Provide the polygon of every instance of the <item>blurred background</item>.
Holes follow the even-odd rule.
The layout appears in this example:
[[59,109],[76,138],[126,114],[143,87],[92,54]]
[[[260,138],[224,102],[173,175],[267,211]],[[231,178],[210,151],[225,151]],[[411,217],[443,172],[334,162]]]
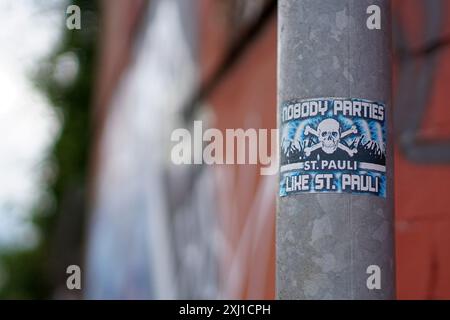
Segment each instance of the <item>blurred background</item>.
[[[199,298],[273,299],[275,283],[275,200],[277,181],[276,176],[260,176],[259,165],[176,166],[170,161],[171,133],[175,128],[190,128],[198,118],[212,128],[276,128],[276,63],[277,55],[276,0],[0,0],[0,135],[0,298],[118,299]],[[450,2],[445,0],[394,0],[394,76],[396,164],[395,168],[397,277],[398,295],[400,299],[450,299],[450,201],[447,196],[450,185],[450,109],[448,105],[450,80]],[[66,268],[73,263],[82,267],[83,290],[68,290]],[[66,9],[72,3],[81,7],[81,30],[67,30]]]

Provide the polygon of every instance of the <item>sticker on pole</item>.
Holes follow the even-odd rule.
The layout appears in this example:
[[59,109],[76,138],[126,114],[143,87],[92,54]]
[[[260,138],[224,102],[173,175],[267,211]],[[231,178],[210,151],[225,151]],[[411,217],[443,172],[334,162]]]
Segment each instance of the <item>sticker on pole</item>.
[[282,104],[281,119],[280,193],[281,197],[301,193],[346,193],[369,194],[386,198],[386,108],[384,104],[361,99],[325,98],[316,99],[288,101]]

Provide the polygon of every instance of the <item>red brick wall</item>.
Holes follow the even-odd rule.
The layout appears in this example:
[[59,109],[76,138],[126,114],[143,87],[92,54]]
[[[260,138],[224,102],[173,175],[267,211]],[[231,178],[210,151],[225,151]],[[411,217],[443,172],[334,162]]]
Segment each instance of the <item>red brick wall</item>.
[[[450,299],[450,199],[448,195],[450,187],[450,164],[436,165],[411,163],[397,147],[395,168],[396,198],[397,281],[399,298],[406,299]],[[450,77],[450,49],[446,47],[438,53],[438,66],[431,85],[432,90],[418,138],[426,140],[441,140],[450,138],[450,108],[448,108]],[[423,37],[425,25],[423,7],[423,1],[415,0],[395,0],[394,5],[394,12],[399,19],[407,35],[408,42],[417,50],[426,46]],[[450,20],[445,18],[443,31],[437,36],[441,39],[447,38],[450,34]],[[450,3],[443,1],[447,7],[444,14],[448,17]],[[418,66],[424,60],[418,59]]]
[[[402,299],[417,299],[450,298],[450,199],[446,196],[450,187],[450,165],[423,165],[415,164],[406,159],[397,148],[396,155],[396,222],[398,297]],[[270,24],[208,100],[217,114],[217,122],[215,126],[221,129],[254,127],[259,128],[271,128],[275,127],[276,87],[276,23],[274,19]],[[442,51],[432,93],[422,128],[418,135],[428,138],[439,139],[450,137],[450,110],[447,105],[448,92],[447,88],[450,83],[450,48]],[[234,232],[234,247],[237,247],[249,214],[249,208],[255,199],[257,187],[260,180],[253,168],[237,166],[229,170],[234,170],[236,194],[233,199],[238,207],[234,224],[230,227]],[[417,36],[423,34],[424,22],[422,6],[423,2],[418,0],[398,0],[394,2],[395,17],[404,28],[413,48],[421,48],[425,43]],[[223,31],[212,23],[219,11],[209,10],[207,15],[201,17],[208,25],[207,32],[203,31],[202,45],[202,61],[209,61],[209,53],[214,51],[214,41],[219,42]],[[244,170],[251,171],[248,175],[256,175],[250,198],[244,192],[245,184],[240,183],[244,179],[239,176]],[[261,297],[274,298],[273,278],[261,293]],[[441,37],[446,37],[450,31],[450,20],[447,21]],[[249,257],[249,272],[258,262]],[[274,249],[270,247],[272,258],[270,269],[274,268]],[[204,0],[205,6],[211,8],[214,1]],[[244,298],[248,297],[245,288],[240,295]]]

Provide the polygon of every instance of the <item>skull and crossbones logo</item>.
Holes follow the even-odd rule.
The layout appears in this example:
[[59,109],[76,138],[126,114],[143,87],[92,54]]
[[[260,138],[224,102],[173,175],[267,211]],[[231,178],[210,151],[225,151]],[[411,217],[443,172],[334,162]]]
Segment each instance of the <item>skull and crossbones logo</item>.
[[316,144],[311,146],[304,149],[305,155],[309,157],[313,151],[317,150],[321,148],[326,154],[333,154],[338,148],[348,153],[349,156],[352,157],[357,153],[357,149],[355,148],[352,149],[345,145],[340,142],[340,140],[352,134],[357,134],[358,132],[357,128],[353,125],[349,130],[342,132],[339,122],[334,119],[330,118],[324,120],[320,122],[316,130],[307,125],[304,132],[305,136],[312,134],[318,138],[319,142]]

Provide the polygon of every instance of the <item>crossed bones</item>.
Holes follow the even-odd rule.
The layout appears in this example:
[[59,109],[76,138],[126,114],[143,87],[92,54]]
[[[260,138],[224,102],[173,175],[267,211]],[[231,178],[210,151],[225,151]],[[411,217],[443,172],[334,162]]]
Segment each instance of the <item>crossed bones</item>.
[[[357,149],[355,148],[352,149],[346,146],[340,142],[338,142],[337,148],[338,148],[348,153],[349,156],[352,157],[357,153]],[[323,148],[323,144],[324,143],[320,142],[310,147],[306,147],[304,150],[307,157],[309,157],[312,152],[321,148]],[[354,124],[350,129],[345,131],[340,134],[339,140],[348,136],[351,134],[356,134],[359,132]],[[318,138],[320,137],[318,131],[312,128],[308,125],[307,125],[305,129],[304,133],[306,136],[312,134]]]

